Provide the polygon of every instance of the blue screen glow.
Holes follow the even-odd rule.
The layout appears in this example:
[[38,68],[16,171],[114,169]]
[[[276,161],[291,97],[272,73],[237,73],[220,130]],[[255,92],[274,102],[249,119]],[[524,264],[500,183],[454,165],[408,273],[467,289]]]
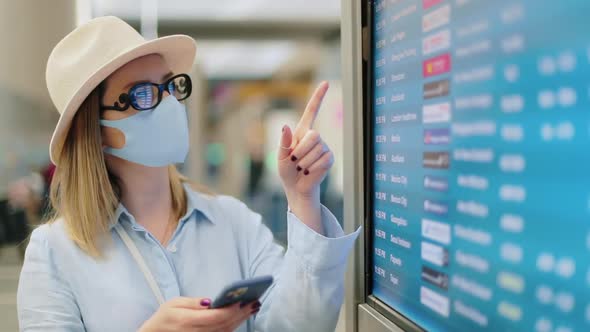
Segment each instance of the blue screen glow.
[[381,0],[373,3],[372,85],[373,171],[373,295],[428,331],[590,331],[590,0]]

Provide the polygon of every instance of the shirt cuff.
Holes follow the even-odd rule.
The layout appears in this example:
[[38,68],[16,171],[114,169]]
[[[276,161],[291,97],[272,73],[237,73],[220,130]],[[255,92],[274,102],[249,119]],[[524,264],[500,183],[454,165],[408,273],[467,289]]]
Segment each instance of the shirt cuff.
[[355,241],[361,230],[360,226],[355,232],[346,235],[334,215],[323,205],[321,207],[321,214],[322,222],[326,235],[321,235],[310,228],[299,219],[294,213],[288,212],[288,249],[301,258],[308,267],[314,270],[321,269],[329,269],[338,266],[344,265]]

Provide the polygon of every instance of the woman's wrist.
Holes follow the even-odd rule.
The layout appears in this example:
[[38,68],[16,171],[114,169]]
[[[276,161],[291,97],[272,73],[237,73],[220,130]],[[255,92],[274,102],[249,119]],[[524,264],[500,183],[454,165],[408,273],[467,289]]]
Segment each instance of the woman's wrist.
[[292,213],[300,220],[309,227],[318,233],[323,235],[324,232],[321,215],[321,206],[319,190],[306,194],[296,193],[291,193],[286,190],[286,194],[291,214]]

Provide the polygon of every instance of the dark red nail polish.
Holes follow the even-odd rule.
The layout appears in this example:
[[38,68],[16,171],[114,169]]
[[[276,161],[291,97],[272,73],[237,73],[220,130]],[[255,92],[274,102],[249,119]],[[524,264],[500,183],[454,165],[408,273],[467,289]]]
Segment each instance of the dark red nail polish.
[[211,304],[211,300],[209,299],[203,299],[202,301],[201,299],[200,305],[203,306],[207,307]]
[[256,309],[251,312],[251,314],[255,314],[259,312],[260,310],[260,308]]
[[294,163],[297,159],[298,158],[294,155],[293,156],[292,154],[291,159]]
[[299,166],[296,167],[298,168],[296,168],[298,172],[302,170],[303,169]]
[[255,310],[260,308],[261,307],[261,303],[257,301],[258,302],[256,302],[252,305],[252,309]]
[[304,172],[304,175],[309,175],[309,170],[306,169]]

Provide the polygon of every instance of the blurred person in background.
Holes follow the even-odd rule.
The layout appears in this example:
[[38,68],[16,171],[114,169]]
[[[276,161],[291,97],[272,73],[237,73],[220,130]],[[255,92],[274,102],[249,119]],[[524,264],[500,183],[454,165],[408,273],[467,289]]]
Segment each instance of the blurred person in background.
[[[26,331],[334,331],[343,297],[343,281],[346,259],[360,230],[345,236],[337,220],[320,202],[320,185],[334,162],[332,152],[312,127],[322,99],[329,87],[325,82],[315,92],[294,131],[284,125],[278,149],[278,169],[288,203],[288,247],[286,251],[274,242],[272,234],[262,223],[259,215],[234,198],[209,193],[192,185],[173,165],[185,161],[189,144],[187,119],[183,102],[191,93],[191,79],[186,73],[192,66],[196,49],[194,39],[180,34],[146,41],[134,29],[116,17],[101,17],[80,26],[58,43],[48,60],[46,78],[51,97],[61,116],[50,144],[50,156],[57,166],[51,190],[54,219],[33,231],[22,270],[18,290],[18,310],[20,329]],[[271,274],[276,280],[260,302],[209,310],[210,298],[231,282]]]
[[37,172],[33,172],[28,176],[18,179],[10,184],[8,187],[8,193],[7,193],[9,205],[12,209],[26,211],[30,222],[34,222],[37,218],[38,212],[40,208],[45,186],[43,176]]
[[34,171],[30,175],[20,178],[9,184],[7,192],[7,210],[0,226],[3,230],[5,243],[16,244],[21,259],[23,259],[26,245],[26,240],[31,228],[39,223],[46,202],[48,183],[46,182],[45,169],[40,172]]
[[263,191],[263,180],[265,163],[264,136],[265,128],[261,121],[256,121],[249,124],[247,132],[248,162],[248,180],[246,186],[245,195],[250,202],[255,199],[257,195]]
[[27,211],[27,216],[29,224],[36,226],[47,212],[49,203],[48,200],[51,183],[56,166],[50,161],[37,171],[34,171],[28,176],[18,179],[9,185],[8,190],[8,201],[11,207]]
[[22,261],[24,257],[25,241],[30,230],[29,221],[39,206],[40,196],[36,189],[39,177],[32,174],[26,177],[20,178],[9,184],[7,192],[7,204],[3,207],[4,211],[1,220],[2,245],[16,245],[19,257]]

